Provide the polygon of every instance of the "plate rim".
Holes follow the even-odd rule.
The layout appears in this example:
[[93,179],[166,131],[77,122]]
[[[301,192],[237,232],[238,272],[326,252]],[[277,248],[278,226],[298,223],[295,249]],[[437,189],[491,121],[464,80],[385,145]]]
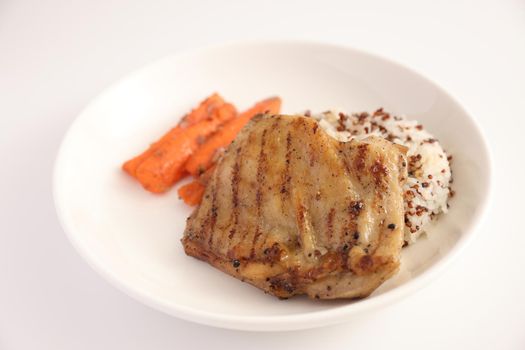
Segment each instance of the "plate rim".
[[[493,195],[493,158],[484,133],[478,122],[459,100],[446,91],[441,85],[414,69],[382,55],[349,46],[320,41],[300,40],[242,40],[181,50],[154,60],[124,75],[104,88],[91,100],[73,120],[62,138],[54,163],[52,178],[52,191],[54,204],[60,225],[71,244],[88,265],[112,285],[134,299],[157,310],[185,320],[220,328],[250,331],[284,331],[314,328],[344,322],[346,317],[358,314],[366,310],[374,310],[426,287],[442,273],[472,241],[483,222]],[[145,292],[137,290],[123,282],[95,259],[76,237],[61,202],[60,174],[64,165],[64,154],[74,129],[82,119],[86,118],[91,107],[128,80],[132,80],[141,74],[166,61],[193,55],[201,55],[214,50],[246,46],[267,46],[265,45],[312,46],[345,51],[383,61],[416,76],[432,86],[454,103],[472,124],[481,141],[483,148],[482,152],[487,163],[487,183],[484,196],[478,205],[479,209],[472,218],[456,243],[446,255],[418,276],[393,289],[372,298],[367,298],[333,309],[314,311],[291,315],[265,316],[235,316],[199,310],[161,300]]]

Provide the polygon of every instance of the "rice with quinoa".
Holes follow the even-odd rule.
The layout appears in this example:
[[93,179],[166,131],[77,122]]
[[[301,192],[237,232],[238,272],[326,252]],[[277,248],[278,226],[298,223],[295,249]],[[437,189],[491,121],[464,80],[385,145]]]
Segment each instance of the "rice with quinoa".
[[339,141],[346,142],[353,138],[360,140],[372,135],[383,137],[390,141],[407,147],[408,177],[404,187],[405,230],[404,235],[406,244],[412,244],[424,232],[427,225],[441,213],[446,213],[448,206],[448,198],[454,194],[450,187],[452,181],[450,165],[451,158],[445,152],[437,140],[415,120],[408,120],[400,116],[394,116],[378,108],[374,113],[346,114],[336,111],[328,111],[315,115],[305,114],[318,120],[321,127],[330,135]]

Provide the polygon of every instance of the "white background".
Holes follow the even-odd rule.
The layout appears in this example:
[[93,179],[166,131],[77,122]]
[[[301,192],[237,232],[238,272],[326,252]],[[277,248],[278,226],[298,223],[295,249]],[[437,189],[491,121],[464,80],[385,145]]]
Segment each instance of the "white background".
[[[20,1],[0,0],[0,349],[162,349],[185,348],[243,349],[314,348],[376,349],[390,347],[408,349],[525,349],[525,240],[523,131],[525,115],[525,1],[451,1],[447,3],[435,1],[278,1],[115,1]],[[425,74],[458,98],[481,124],[490,143],[495,165],[494,194],[490,209],[474,241],[445,273],[423,290],[383,310],[355,318],[342,325],[313,330],[284,333],[248,333],[211,328],[179,320],[150,309],[115,289],[88,267],[70,245],[58,224],[51,197],[51,174],[55,155],[64,132],[82,108],[108,84],[150,61],[187,48],[240,39],[277,39],[310,39],[350,45],[392,58]]]

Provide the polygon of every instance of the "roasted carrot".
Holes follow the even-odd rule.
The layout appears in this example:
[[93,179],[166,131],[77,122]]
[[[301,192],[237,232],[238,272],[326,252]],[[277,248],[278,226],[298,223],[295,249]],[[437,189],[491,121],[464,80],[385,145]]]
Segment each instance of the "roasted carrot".
[[232,119],[236,114],[235,106],[226,103],[218,108],[213,110],[211,116],[193,125],[186,127],[177,137],[164,140],[136,169],[135,176],[143,186],[147,190],[154,193],[160,193],[164,192],[183,176],[185,171],[184,166],[187,160],[192,154],[209,135],[216,131],[219,126],[226,121]]
[[149,148],[141,154],[125,162],[122,167],[124,171],[125,171],[132,176],[136,177],[136,171],[140,164],[149,157],[159,148],[162,143],[171,138],[175,138],[182,133],[184,129],[180,126],[176,126],[167,133],[159,140],[155,143],[151,144]]
[[193,181],[183,186],[178,189],[178,193],[180,197],[187,205],[194,206],[200,204],[201,200],[205,190],[205,186],[198,181],[200,180],[193,180]]
[[184,116],[180,124],[182,126],[189,126],[199,122],[210,116],[212,110],[216,109],[225,103],[222,97],[216,93],[214,93],[202,102],[198,107],[194,109],[188,114]]
[[191,182],[179,188],[178,192],[179,196],[183,199],[185,203],[191,206],[197,205],[201,203],[206,187],[212,176],[216,167],[217,166],[213,165],[198,177]]
[[235,118],[226,123],[202,145],[198,149],[188,160],[185,166],[186,171],[194,176],[198,176],[212,165],[214,161],[214,157],[217,151],[228,146],[235,138],[238,133],[248,122],[251,118],[258,114],[265,113],[276,114],[280,112],[281,100],[279,97],[272,97],[259,102]]
[[175,138],[187,127],[195,124],[205,119],[211,115],[212,111],[225,103],[221,96],[216,93],[214,93],[199,104],[200,105],[183,117],[176,127],[173,128],[164,135],[155,143],[151,144],[149,148],[141,154],[125,162],[122,167],[124,171],[125,171],[132,176],[136,176],[136,171],[140,164],[157,150],[164,141]]

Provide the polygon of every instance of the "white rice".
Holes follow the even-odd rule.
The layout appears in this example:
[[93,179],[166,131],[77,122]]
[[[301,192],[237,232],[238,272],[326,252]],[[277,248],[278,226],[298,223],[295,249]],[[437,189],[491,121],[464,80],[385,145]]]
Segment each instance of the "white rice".
[[[408,163],[408,178],[404,186],[405,214],[405,244],[412,244],[425,231],[425,227],[442,212],[446,214],[448,206],[448,198],[454,194],[450,187],[452,179],[449,158],[437,140],[416,121],[392,115],[380,109],[371,114],[365,113],[348,115],[337,111],[329,111],[311,116],[318,120],[321,127],[330,135],[339,141],[346,142],[353,138],[359,140],[372,135],[383,137],[391,141],[408,147],[407,157]],[[308,111],[305,115],[311,115]]]

